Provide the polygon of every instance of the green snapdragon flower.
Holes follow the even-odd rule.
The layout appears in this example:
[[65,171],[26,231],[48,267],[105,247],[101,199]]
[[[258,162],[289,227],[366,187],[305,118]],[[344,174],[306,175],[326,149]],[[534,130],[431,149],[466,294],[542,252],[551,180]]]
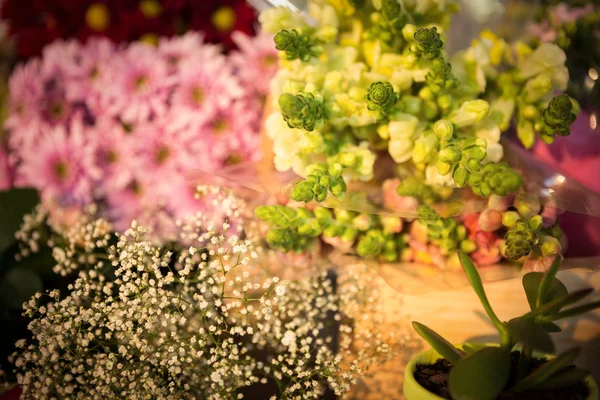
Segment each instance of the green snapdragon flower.
[[287,59],[290,60],[299,59],[307,63],[311,58],[320,56],[323,50],[318,41],[311,38],[307,33],[298,33],[298,31],[294,29],[289,30],[283,29],[276,34],[274,38],[277,50],[284,51]]
[[538,243],[538,238],[534,229],[524,220],[518,220],[508,231],[505,236],[506,244],[505,242],[506,247],[504,252],[507,259],[512,260],[517,260],[529,254]]
[[459,225],[453,218],[441,218],[434,209],[427,205],[420,205],[417,210],[419,222],[427,227],[427,234],[429,239],[435,244],[439,246],[443,254],[447,255],[457,250],[461,250],[467,253],[470,253],[476,250],[476,244],[467,238],[467,234],[466,229],[463,225]]
[[467,185],[470,175],[480,170],[482,162],[486,156],[487,141],[482,138],[476,138],[472,137],[465,139],[457,139],[446,142],[439,152],[436,165],[439,173],[442,175],[452,174],[453,180],[458,187],[463,187]]
[[290,128],[301,128],[312,132],[316,127],[321,127],[325,120],[325,117],[323,101],[315,96],[311,93],[300,93],[294,95],[287,93],[282,94],[279,98],[279,104],[282,116]]
[[411,176],[401,181],[397,188],[398,195],[412,197],[416,199],[421,203],[426,204],[432,204],[441,199],[441,197],[433,188],[422,180],[414,176]]
[[394,107],[398,101],[400,96],[394,90],[393,86],[388,82],[373,82],[370,87],[365,99],[369,102],[367,106],[369,110],[382,112],[380,114],[387,115],[392,113]]
[[449,89],[457,87],[460,82],[452,76],[452,69],[451,64],[441,57],[437,57],[432,59],[429,66],[430,70],[426,76],[426,80],[429,84],[432,91],[436,93],[444,89]]
[[435,26],[431,28],[420,28],[415,32],[414,37],[416,43],[411,46],[410,49],[416,55],[424,58],[430,60],[441,56],[441,50],[443,47],[443,42]]

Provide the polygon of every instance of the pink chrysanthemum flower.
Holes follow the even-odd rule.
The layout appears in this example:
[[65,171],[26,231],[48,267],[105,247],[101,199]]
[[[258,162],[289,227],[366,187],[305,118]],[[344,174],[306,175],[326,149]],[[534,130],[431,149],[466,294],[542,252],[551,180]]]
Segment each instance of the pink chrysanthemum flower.
[[11,76],[8,83],[9,89],[9,114],[5,122],[5,126],[12,130],[21,128],[25,125],[39,121],[40,117],[39,102],[43,94],[44,88],[40,75],[41,63],[37,58],[25,64],[17,66]]
[[92,199],[92,192],[94,185],[94,180],[99,176],[97,168],[94,164],[93,149],[87,142],[85,128],[80,118],[75,118],[68,129],[64,126],[48,127],[44,130],[45,134],[35,145],[24,151],[19,169],[18,182],[20,186],[32,186],[40,190],[43,196],[56,199],[63,204],[88,204]]
[[172,106],[177,112],[180,117],[197,125],[202,123],[214,116],[218,108],[228,108],[234,100],[240,98],[244,92],[238,81],[234,76],[226,58],[220,55],[213,58],[204,60],[200,57],[189,58],[181,63],[177,78],[178,84],[172,96]]
[[9,163],[8,156],[4,148],[0,145],[0,190],[6,190],[12,187],[12,172]]
[[56,41],[45,47],[42,53],[42,63],[41,74],[45,77],[58,77],[62,78],[77,75],[81,67],[82,56],[81,58],[82,47],[80,43],[73,39],[65,41],[61,40]]
[[116,116],[128,123],[136,123],[148,120],[153,116],[165,114],[167,107],[167,102],[174,79],[168,75],[168,68],[165,60],[157,57],[155,48],[145,44],[137,43],[131,46],[112,60],[109,70],[101,80],[103,87],[101,105],[110,115]]
[[110,40],[103,38],[93,38],[88,41],[84,47],[80,48],[74,63],[70,63],[64,66],[66,76],[65,87],[67,98],[71,101],[85,101],[89,105],[97,103],[96,97],[103,89],[102,81],[103,75],[107,73],[108,68],[115,53],[115,46]]
[[161,38],[158,45],[158,52],[167,62],[171,67],[175,69],[179,67],[181,63],[190,58],[202,59],[204,61],[209,61],[213,59],[222,57],[222,50],[219,46],[205,43],[202,34],[195,32],[189,32],[184,35],[167,38]]
[[124,130],[120,124],[112,119],[100,119],[94,128],[90,128],[91,143],[94,149],[95,163],[101,172],[101,181],[98,186],[97,194],[102,196],[111,191],[125,187],[132,179],[133,171],[135,167],[132,155],[134,138]]
[[262,33],[253,38],[241,32],[233,32],[232,37],[239,49],[239,51],[232,54],[231,58],[236,68],[237,75],[242,83],[249,91],[254,92],[259,95],[266,96],[269,90],[270,81],[277,71],[277,52],[273,44],[273,35]]

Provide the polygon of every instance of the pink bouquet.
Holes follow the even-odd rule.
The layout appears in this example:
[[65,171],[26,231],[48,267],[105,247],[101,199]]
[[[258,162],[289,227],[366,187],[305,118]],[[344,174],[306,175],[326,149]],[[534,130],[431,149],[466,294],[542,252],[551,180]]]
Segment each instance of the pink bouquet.
[[240,33],[233,35],[240,50],[224,56],[220,47],[204,43],[201,34],[189,33],[182,37],[160,40],[157,46],[139,43],[119,47],[104,39],[94,39],[83,45],[74,41],[56,42],[45,48],[42,56],[17,67],[10,80],[9,116],[6,122],[10,165],[14,170],[16,186],[31,186],[39,189],[43,201],[64,208],[78,208],[91,203],[99,204],[102,215],[112,221],[118,230],[126,229],[134,218],[167,235],[174,220],[201,210],[203,205],[188,182],[187,176],[192,169],[213,172],[227,165],[254,160],[259,156],[259,127],[264,98],[276,66],[271,37],[264,34],[252,39]]

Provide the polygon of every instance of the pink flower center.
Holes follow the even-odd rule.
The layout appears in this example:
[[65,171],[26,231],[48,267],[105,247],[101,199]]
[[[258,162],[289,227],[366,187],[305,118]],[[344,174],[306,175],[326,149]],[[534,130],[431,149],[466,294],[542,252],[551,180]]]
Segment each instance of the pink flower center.
[[225,165],[234,165],[238,164],[242,162],[242,156],[235,154],[231,154],[233,155],[229,155],[224,161]]
[[119,157],[117,152],[113,150],[110,150],[106,153],[105,157],[106,161],[108,164],[112,164],[118,161]]
[[276,56],[272,55],[267,55],[263,57],[262,62],[262,66],[266,68],[270,68],[271,67],[275,64],[277,60]]
[[140,90],[144,88],[147,85],[148,81],[148,77],[145,76],[145,75],[141,75],[137,77],[134,84],[135,89],[139,91]]
[[67,178],[68,174],[68,167],[66,162],[61,160],[54,165],[54,173],[57,178],[62,182],[63,181]]
[[204,102],[205,96],[204,91],[203,89],[199,87],[195,87],[192,92],[192,97],[195,102],[199,105],[200,105]]
[[228,125],[226,120],[222,119],[223,118],[219,118],[215,120],[212,125],[213,129],[217,134],[221,134],[226,130]]
[[166,146],[162,146],[157,149],[156,156],[156,162],[160,165],[165,163],[169,157],[170,155],[170,151]]

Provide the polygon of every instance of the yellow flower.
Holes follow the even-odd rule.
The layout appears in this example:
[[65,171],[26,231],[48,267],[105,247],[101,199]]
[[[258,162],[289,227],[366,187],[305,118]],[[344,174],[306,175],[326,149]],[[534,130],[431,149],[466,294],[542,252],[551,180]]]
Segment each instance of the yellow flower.
[[86,11],[85,17],[86,23],[90,29],[97,32],[104,31],[110,24],[110,13],[106,5],[97,3],[92,3]]
[[235,24],[236,20],[236,15],[234,10],[231,7],[225,6],[218,9],[212,14],[211,19],[212,24],[214,25],[216,29],[222,32],[228,32],[232,30]]
[[162,6],[158,1],[154,0],[142,0],[139,4],[139,8],[143,15],[148,18],[154,18],[158,16],[162,13]]

